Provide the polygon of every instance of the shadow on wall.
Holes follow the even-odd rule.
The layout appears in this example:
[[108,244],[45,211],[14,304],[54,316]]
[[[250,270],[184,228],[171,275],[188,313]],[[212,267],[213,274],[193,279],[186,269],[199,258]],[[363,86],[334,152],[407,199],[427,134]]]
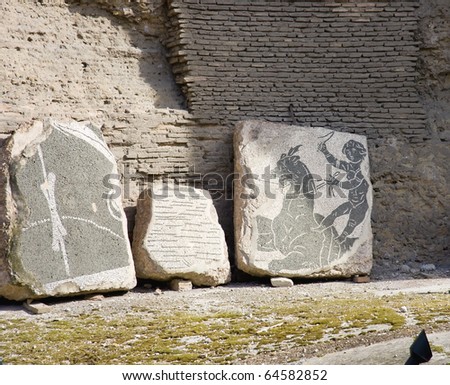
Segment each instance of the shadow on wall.
[[[96,78],[92,91],[96,100],[105,98],[110,106],[105,107],[104,122],[104,133],[119,163],[119,169],[123,166],[129,173],[139,178],[147,175],[137,167],[137,157],[145,158],[140,145],[153,139],[149,136],[162,120],[160,109],[184,109],[185,103],[184,98],[174,80],[169,64],[167,63],[165,50],[160,41],[160,37],[164,30],[162,1],[154,0],[161,6],[152,8],[148,3],[145,10],[126,7],[127,1],[101,1],[67,0],[68,9],[74,16],[73,28],[77,31],[77,36],[81,43],[90,48],[85,51],[87,56],[80,58],[89,76]],[[131,241],[134,227],[135,208],[134,195],[126,186],[124,190],[124,198],[126,206],[125,210],[128,220],[128,230]],[[128,38],[126,42],[114,36],[114,29],[125,31]],[[94,86],[103,81],[109,83],[105,91]],[[110,70],[105,69],[105,63],[98,63],[103,55]],[[139,148],[139,155],[132,155],[134,148]],[[102,25],[105,25],[105,33],[101,33]],[[128,4],[139,9],[139,4]],[[109,22],[111,26],[106,26],[105,19]],[[137,16],[139,24],[133,21]],[[92,56],[92,48],[96,55]],[[134,13],[140,11],[139,16]]]
[[[136,78],[127,78],[125,72],[121,84],[131,101],[137,102],[128,109],[139,117],[133,120],[129,118],[129,114],[123,113],[124,103],[120,97],[110,101],[120,110],[119,117],[111,117],[110,121],[120,120],[121,124],[112,125],[105,133],[113,151],[123,151],[122,164],[131,166],[128,171],[139,178],[159,178],[163,176],[190,181],[191,172],[197,179],[199,175],[227,176],[232,170],[231,132],[229,128],[210,126],[199,126],[188,118],[180,118],[184,110],[187,114],[186,100],[174,79],[171,67],[167,61],[165,48],[161,42],[166,34],[167,2],[163,0],[154,0],[142,2],[133,2],[109,0],[99,0],[92,2],[81,0],[68,0],[68,9],[73,14],[87,19],[91,18],[101,20],[106,18],[115,28],[126,31],[130,41],[126,46],[109,48],[108,59],[114,67],[116,57],[121,57],[121,65],[124,61],[130,66],[139,66],[139,74],[144,84],[136,84]],[[226,234],[231,255],[233,250],[233,238],[232,201],[221,198],[214,201],[219,216],[219,220]],[[80,29],[79,37],[85,44],[98,46],[98,50],[111,46],[111,42],[107,40],[103,43],[93,40],[89,33],[89,23]],[[130,240],[132,237],[136,209],[135,202],[137,197],[133,196],[125,203],[133,206],[125,208],[128,220]],[[210,188],[209,180],[201,180],[196,187]],[[166,171],[170,165],[175,169],[182,167],[179,171],[172,173]],[[134,90],[141,94],[137,97],[133,94]],[[147,147],[147,154],[143,154],[143,147]],[[116,139],[119,135],[124,135],[123,139]],[[166,167],[157,165],[166,162]],[[146,109],[150,103],[152,108]],[[134,156],[130,155],[134,152],[138,153]]]
[[[111,52],[111,56],[128,55],[132,58],[137,58],[141,76],[154,92],[147,97],[152,100],[155,108],[185,109],[185,99],[175,81],[170,67],[167,61],[165,49],[160,40],[161,35],[164,34],[164,0],[154,0],[155,5],[145,4],[145,10],[141,9],[141,13],[137,15],[133,8],[122,5],[113,5],[122,3],[128,4],[124,1],[110,1],[111,5],[106,1],[91,2],[76,0],[67,0],[69,11],[87,18],[107,18],[114,27],[126,30],[130,40],[130,46],[134,49],[130,51],[130,47],[116,47],[116,51]],[[90,44],[89,37],[81,33],[77,37],[86,40],[82,43]],[[122,82],[127,85],[126,73]],[[128,5],[140,8],[139,4]],[[133,22],[133,18],[140,23]]]

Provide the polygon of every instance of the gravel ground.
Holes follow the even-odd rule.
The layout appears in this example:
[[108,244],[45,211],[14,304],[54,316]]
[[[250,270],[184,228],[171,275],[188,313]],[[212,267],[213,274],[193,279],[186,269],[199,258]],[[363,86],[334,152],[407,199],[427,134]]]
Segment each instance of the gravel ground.
[[[440,293],[445,302],[442,306],[445,316],[442,322],[434,323],[427,332],[432,333],[450,331],[450,297],[442,296],[450,293],[450,278],[437,278],[435,279],[379,281],[362,284],[357,284],[350,281],[334,281],[297,284],[289,288],[273,288],[265,282],[234,284],[213,288],[197,288],[191,291],[181,292],[172,291],[164,287],[141,283],[136,289],[127,293],[118,293],[96,296],[45,300],[49,311],[44,314],[33,315],[26,311],[21,304],[5,301],[0,302],[0,324],[6,320],[20,319],[41,324],[56,320],[70,320],[78,315],[95,313],[99,316],[112,319],[120,319],[134,313],[138,309],[145,309],[155,314],[170,314],[179,311],[185,311],[201,315],[230,311],[250,315],[253,310],[275,305],[295,303],[302,299],[311,302],[327,301],[336,299],[375,298],[387,298],[402,295],[426,296],[431,293]],[[327,340],[321,340],[311,345],[294,348],[281,348],[262,354],[250,354],[231,363],[248,364],[280,364],[296,362],[317,362],[306,360],[358,347],[362,348],[400,338],[404,338],[401,346],[406,345],[422,329],[416,324],[407,322],[407,326],[397,330],[387,330],[382,327],[373,329],[370,333],[353,334],[347,338],[337,338],[333,336]],[[385,362],[396,363],[389,348],[386,352]],[[333,356],[330,362],[341,363],[342,358]],[[405,309],[399,308],[399,313],[408,311],[405,305]],[[397,361],[403,359],[402,355],[397,355]],[[383,346],[377,353],[383,350]]]
[[[133,308],[141,306],[151,306],[155,311],[180,309],[203,313],[210,311],[228,310],[232,311],[242,309],[243,307],[268,305],[281,302],[286,303],[300,297],[317,299],[331,297],[351,297],[355,295],[373,294],[377,296],[387,296],[405,293],[450,293],[450,278],[439,278],[437,279],[407,280],[379,281],[361,284],[356,284],[350,281],[315,282],[295,285],[289,288],[275,288],[263,283],[240,283],[210,288],[196,288],[191,291],[177,292],[168,289],[162,285],[142,284],[130,292],[106,294],[98,298],[90,296],[42,300],[51,307],[49,312],[38,316],[38,320],[43,320],[76,315],[94,309],[101,314],[126,314],[133,312]],[[36,318],[36,316],[27,312],[21,304],[9,301],[0,301],[0,318]]]

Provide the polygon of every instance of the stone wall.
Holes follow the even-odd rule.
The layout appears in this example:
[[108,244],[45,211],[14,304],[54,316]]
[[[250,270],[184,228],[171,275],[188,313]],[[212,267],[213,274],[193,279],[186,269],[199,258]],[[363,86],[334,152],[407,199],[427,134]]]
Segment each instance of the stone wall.
[[[194,77],[183,79],[183,52],[175,53],[177,32],[184,39],[192,38],[178,22],[180,13],[170,12],[167,0],[72,0],[43,0],[27,1],[5,0],[0,6],[4,22],[0,26],[0,79],[2,86],[0,102],[0,141],[16,129],[20,123],[45,116],[78,120],[89,119],[102,126],[105,137],[119,161],[123,179],[131,229],[133,222],[136,198],[146,179],[166,176],[180,180],[199,179],[198,183],[220,195],[226,176],[233,171],[231,125],[241,109],[241,118],[258,117],[325,125],[334,129],[368,133],[375,198],[373,216],[375,269],[386,271],[404,263],[448,263],[449,159],[448,141],[450,109],[449,84],[449,4],[447,0],[420,0],[420,7],[414,2],[345,2],[338,6],[330,2],[286,2],[305,11],[298,37],[289,36],[292,31],[261,31],[255,43],[280,49],[280,38],[298,47],[297,39],[302,42],[303,63],[304,87],[293,87],[287,82],[279,83],[293,95],[273,100],[280,105],[262,111],[258,100],[263,94],[253,87],[254,105],[232,107],[221,98],[227,90]],[[222,196],[216,203],[231,246],[232,202]],[[349,27],[336,24],[328,27],[329,31],[319,31],[331,9],[337,10],[330,18],[342,13],[340,20],[349,20]],[[349,32],[368,27],[370,35],[344,39]],[[190,6],[204,7],[217,6],[217,2],[200,0]],[[329,84],[334,87],[336,96],[319,95]],[[221,47],[228,47],[230,57],[242,51],[233,51],[233,45],[224,41]],[[254,74],[268,69],[252,61]],[[204,107],[193,103],[201,94],[206,96]],[[375,102],[382,93],[393,97],[379,103]],[[226,68],[218,61],[208,61],[213,68]],[[186,93],[187,99],[177,86],[173,72]],[[314,83],[312,73],[321,73],[320,82]],[[221,0],[225,7],[239,0]],[[271,64],[268,49],[262,57]],[[312,68],[312,61],[320,61],[321,67]],[[267,18],[268,10],[254,17]],[[344,52],[354,55],[348,58],[338,56]],[[371,92],[383,83],[380,93]],[[200,77],[207,75],[194,66]],[[222,10],[228,19],[232,12]],[[216,20],[220,27],[227,20]],[[250,31],[243,31],[243,42]],[[190,51],[192,61],[198,55]],[[242,67],[242,73],[248,73],[248,67]],[[195,83],[197,95],[191,92]],[[315,27],[318,36],[311,36]],[[236,31],[229,35],[237,39]],[[346,72],[351,64],[352,72]]]
[[[117,159],[124,178],[124,194],[131,230],[134,222],[134,206],[140,191],[145,188],[147,180],[164,176],[181,179],[191,179],[214,171],[226,176],[232,169],[231,150],[231,134],[229,128],[197,123],[184,107],[184,99],[174,81],[160,37],[165,29],[163,0],[149,0],[130,3],[126,1],[74,1],[65,2],[61,0],[29,1],[4,0],[0,5],[0,11],[4,21],[0,26],[0,81],[3,89],[0,104],[0,142],[16,129],[21,123],[50,116],[59,119],[90,120],[101,126],[105,137]],[[231,227],[231,219],[225,219],[225,224]]]
[[190,111],[198,120],[230,125],[240,119],[255,117],[272,121],[295,122],[368,135],[369,140],[375,200],[373,218],[375,269],[380,271],[407,263],[413,270],[422,263],[433,261],[448,265],[448,182],[449,168],[448,164],[449,102],[448,72],[449,4],[441,0],[434,1],[374,2],[356,1],[337,3],[325,1],[305,2],[300,1],[170,0],[168,35],[165,43],[169,50],[169,61],[186,97]]
[[425,127],[425,114],[415,87],[418,42],[413,38],[417,27],[416,2],[351,2],[347,3],[329,2],[276,1],[172,0],[170,4],[170,36],[165,44],[170,48],[170,61],[178,82],[182,87],[192,114],[203,121],[231,124],[244,118],[260,118],[278,122],[291,122],[296,119],[300,124],[320,126],[367,135],[370,140],[394,134],[419,143],[430,136]]
[[381,268],[388,266],[399,266],[403,263],[413,267],[421,263],[433,263],[443,266],[449,266],[450,224],[448,214],[450,210],[450,190],[449,186],[450,174],[450,147],[448,142],[450,137],[450,3],[446,0],[420,0],[420,6],[416,12],[419,22],[415,37],[419,44],[416,86],[422,103],[427,114],[427,128],[432,139],[422,143],[412,144],[393,135],[388,136],[376,143],[372,151],[372,180],[374,184],[374,200],[373,223],[375,231],[376,264]]
[[[69,2],[69,6],[60,0],[19,2],[14,0],[5,0],[0,7],[5,22],[0,27],[1,38],[0,53],[2,60],[0,79],[3,94],[0,103],[0,138],[4,138],[17,128],[19,124],[35,118],[50,116],[60,119],[91,120],[101,125],[105,136],[126,175],[132,179],[156,176],[186,177],[195,172],[202,173],[213,171],[227,173],[230,168],[230,153],[231,137],[227,129],[197,123],[184,107],[184,99],[176,85],[165,57],[165,50],[159,40],[164,26],[158,17],[158,1],[141,1],[138,9],[150,10],[142,14],[129,8],[116,6],[118,1],[99,1],[100,6],[87,2]],[[138,190],[131,185],[127,198],[130,203],[136,201]],[[155,5],[156,16],[152,17],[151,4]],[[122,16],[133,15],[131,22]],[[100,8],[109,8],[111,12]]]
[[439,141],[450,141],[450,132],[449,128],[450,124],[450,3],[446,0],[421,0],[421,5],[418,10],[419,22],[419,28],[416,37],[420,44],[418,71],[421,76],[417,79],[417,83],[422,103],[426,108],[429,127],[433,138]]

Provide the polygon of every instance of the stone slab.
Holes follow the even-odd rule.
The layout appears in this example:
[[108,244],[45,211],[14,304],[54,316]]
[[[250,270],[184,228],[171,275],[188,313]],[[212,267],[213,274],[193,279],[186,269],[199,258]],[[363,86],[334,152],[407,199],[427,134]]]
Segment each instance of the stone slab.
[[151,188],[143,192],[138,201],[133,243],[133,253],[135,261],[137,277],[165,281],[177,278],[191,281],[195,286],[214,286],[230,282],[230,267],[224,233],[218,221],[218,217],[212,200],[208,192],[200,189],[168,183],[153,183]]
[[44,122],[38,121],[21,126],[8,140],[0,152],[0,290],[0,296],[15,300],[55,296],[62,296],[93,292],[102,292],[132,289],[136,283],[133,261],[126,228],[126,220],[121,203],[119,179],[115,160],[104,141],[100,130],[91,124],[74,122],[64,123],[48,120]]
[[271,278],[271,285],[274,287],[290,287],[294,286],[294,282],[291,279],[282,277],[277,277],[275,278]]
[[238,180],[234,188],[236,260],[238,268],[252,275],[314,278],[318,277],[346,277],[369,274],[372,266],[372,236],[371,225],[372,189],[370,180],[366,138],[359,135],[332,131],[324,128],[291,126],[260,121],[245,121],[237,124],[234,136],[235,171]]

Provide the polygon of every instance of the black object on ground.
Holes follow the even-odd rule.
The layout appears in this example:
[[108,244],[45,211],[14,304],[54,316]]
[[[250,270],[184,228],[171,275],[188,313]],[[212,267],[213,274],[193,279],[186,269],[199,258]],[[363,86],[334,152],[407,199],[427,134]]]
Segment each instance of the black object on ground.
[[425,330],[422,330],[413,343],[410,348],[410,356],[404,365],[418,365],[422,363],[429,362],[432,357],[432,353],[431,349]]

